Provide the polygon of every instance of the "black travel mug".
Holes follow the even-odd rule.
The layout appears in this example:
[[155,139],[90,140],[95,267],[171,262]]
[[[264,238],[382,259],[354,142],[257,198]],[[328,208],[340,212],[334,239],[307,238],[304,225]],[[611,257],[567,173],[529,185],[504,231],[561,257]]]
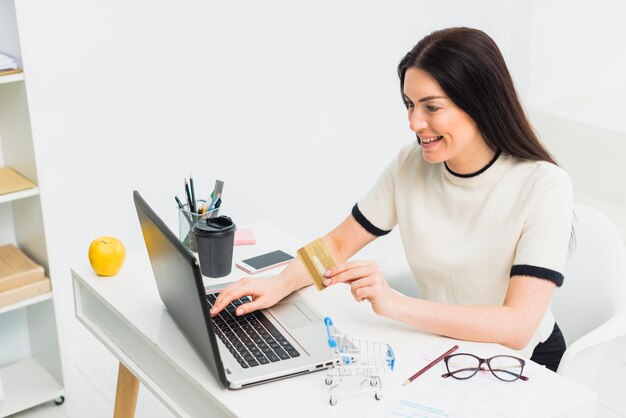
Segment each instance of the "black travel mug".
[[219,217],[203,219],[197,222],[194,226],[192,230],[196,240],[201,271],[204,276],[215,278],[223,277],[229,274],[232,268],[233,251],[236,226],[229,216],[220,216]]

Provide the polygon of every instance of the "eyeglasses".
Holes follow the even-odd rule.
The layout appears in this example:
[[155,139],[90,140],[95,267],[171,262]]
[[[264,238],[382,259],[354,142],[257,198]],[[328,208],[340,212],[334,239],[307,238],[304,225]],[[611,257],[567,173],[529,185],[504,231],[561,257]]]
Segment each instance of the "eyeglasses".
[[480,358],[472,354],[464,353],[450,355],[445,357],[444,360],[448,372],[442,375],[443,378],[451,377],[462,380],[471,378],[480,371],[485,371],[489,370],[494,376],[500,380],[510,382],[520,379],[526,381],[530,378],[523,376],[524,360],[513,356],[505,355],[500,355],[485,359]]

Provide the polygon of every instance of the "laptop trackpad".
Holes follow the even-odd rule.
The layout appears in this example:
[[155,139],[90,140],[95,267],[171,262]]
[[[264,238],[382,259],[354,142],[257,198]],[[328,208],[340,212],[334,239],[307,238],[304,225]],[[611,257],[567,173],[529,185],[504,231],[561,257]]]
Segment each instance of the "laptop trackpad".
[[274,316],[278,318],[287,328],[296,328],[308,325],[315,322],[315,319],[309,317],[293,302],[279,303],[270,309],[270,310]]

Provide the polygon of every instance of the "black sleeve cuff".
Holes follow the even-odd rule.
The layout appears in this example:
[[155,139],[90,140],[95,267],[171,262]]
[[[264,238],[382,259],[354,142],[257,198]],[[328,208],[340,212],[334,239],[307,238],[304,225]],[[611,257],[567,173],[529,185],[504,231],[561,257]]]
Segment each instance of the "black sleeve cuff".
[[553,270],[541,267],[534,266],[528,265],[513,265],[511,269],[510,276],[514,276],[518,275],[525,276],[530,276],[550,281],[556,284],[557,287],[561,287],[563,283],[564,279],[563,274]]
[[373,235],[378,237],[388,234],[392,230],[383,230],[375,226],[363,215],[359,209],[357,204],[355,204],[351,212],[356,221],[367,231]]

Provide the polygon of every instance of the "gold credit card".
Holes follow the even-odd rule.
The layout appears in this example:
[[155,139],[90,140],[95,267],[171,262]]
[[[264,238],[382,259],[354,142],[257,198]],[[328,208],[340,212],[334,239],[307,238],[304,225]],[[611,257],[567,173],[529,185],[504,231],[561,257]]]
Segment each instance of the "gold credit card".
[[326,278],[324,272],[337,265],[330,255],[328,250],[322,239],[319,238],[301,248],[297,251],[297,255],[302,261],[310,277],[317,288],[320,291],[326,288],[323,282]]

